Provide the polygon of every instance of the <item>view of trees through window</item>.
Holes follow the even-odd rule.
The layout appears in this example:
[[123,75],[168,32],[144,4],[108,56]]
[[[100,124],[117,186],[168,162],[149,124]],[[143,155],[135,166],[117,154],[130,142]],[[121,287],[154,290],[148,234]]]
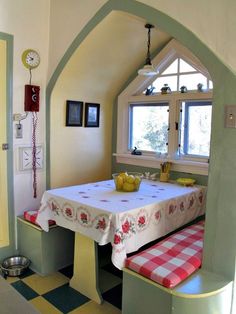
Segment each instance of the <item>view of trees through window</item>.
[[209,156],[210,145],[211,123],[212,104],[208,101],[201,102],[182,102],[181,119],[181,125],[180,129],[181,135],[181,141],[180,151],[182,155],[188,155]]
[[131,149],[136,146],[139,149],[145,151],[153,151],[164,154],[167,153],[168,134],[169,114],[169,106],[166,104],[154,104],[150,105],[144,104],[146,105],[130,105],[130,127],[131,125],[130,134],[130,147]]

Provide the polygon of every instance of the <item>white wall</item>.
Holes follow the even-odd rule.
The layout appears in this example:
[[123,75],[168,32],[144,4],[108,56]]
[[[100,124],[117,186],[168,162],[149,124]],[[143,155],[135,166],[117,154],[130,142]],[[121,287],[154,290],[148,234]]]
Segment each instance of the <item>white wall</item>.
[[[22,52],[26,49],[31,48],[39,52],[41,59],[41,63],[39,67],[32,71],[32,84],[41,86],[39,120],[37,132],[37,143],[43,143],[45,149],[45,100],[46,78],[48,63],[49,24],[49,16],[50,2],[47,0],[0,0],[0,31],[14,35],[13,86],[13,113],[24,113],[24,85],[29,83],[29,71],[23,65],[21,61]],[[23,139],[15,139],[15,121],[14,124],[14,136],[13,140],[14,158],[14,194],[15,210],[17,215],[21,213],[26,209],[38,207],[42,194],[45,189],[45,168],[38,173],[38,199],[33,199],[32,180],[32,176],[31,171],[21,172],[17,171],[18,157],[18,150],[19,146],[31,146],[31,118],[27,116],[27,119],[22,121],[23,129]]]

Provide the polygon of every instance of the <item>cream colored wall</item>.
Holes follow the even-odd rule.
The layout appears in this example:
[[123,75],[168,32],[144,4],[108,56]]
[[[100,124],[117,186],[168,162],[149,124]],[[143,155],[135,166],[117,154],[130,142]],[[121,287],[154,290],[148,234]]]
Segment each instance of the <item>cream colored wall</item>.
[[[0,32],[12,34],[14,36],[13,85],[13,113],[23,113],[24,107],[23,103],[24,99],[24,85],[29,83],[29,71],[24,68],[21,61],[21,56],[23,51],[28,48],[32,48],[38,51],[41,57],[41,63],[39,67],[31,72],[33,73],[32,84],[41,85],[41,100],[37,133],[37,142],[43,144],[45,149],[45,99],[46,81],[48,62],[49,23],[49,8],[50,2],[47,0],[0,0]],[[13,126],[14,130],[13,146],[14,152],[14,195],[15,211],[17,215],[21,213],[26,209],[38,207],[42,194],[45,189],[45,168],[38,172],[38,198],[34,199],[32,195],[32,175],[30,171],[23,172],[19,172],[17,166],[19,159],[18,150],[20,146],[31,146],[31,120],[29,116],[27,119],[22,121],[23,129],[23,139],[15,139],[15,121]]]
[[[106,55],[105,50],[98,47],[98,37],[100,47],[104,47],[109,39],[107,39],[106,23],[98,26],[87,38],[76,51],[65,67],[53,91],[51,99],[51,143],[50,147],[51,163],[51,187],[63,186],[107,179],[111,177],[111,145],[112,123],[112,107],[114,95],[112,83],[117,75],[117,81],[121,80],[115,69],[119,69],[119,65],[115,61],[117,56],[109,53],[109,64],[114,64],[114,68],[106,66]],[[99,128],[72,127],[65,127],[66,107],[66,99],[88,102],[100,103],[100,124]]]
[[235,17],[236,7],[236,0],[190,0],[178,0],[173,2],[173,0],[138,0],[163,12],[175,19],[193,32],[199,38],[226,64],[233,69],[236,70],[236,44],[235,39],[236,21]]
[[74,39],[83,28],[96,13],[103,5],[108,0],[70,0],[69,2],[64,0],[51,0],[50,27],[50,46],[49,61],[48,78],[50,78],[63,55],[70,45]]
[[[236,71],[236,46],[235,37],[236,21],[235,17],[236,7],[236,0],[228,0],[224,1],[220,0],[183,0],[179,1],[167,0],[140,0],[138,1],[155,8],[172,17],[177,21],[185,26],[195,34],[209,47],[218,55],[221,60]],[[62,0],[51,0],[51,17],[50,40],[50,59],[48,75],[49,80],[58,63],[63,56],[66,50],[77,34],[79,33],[89,20],[108,0],[70,0],[70,5],[66,2]]]
[[[111,178],[112,110],[114,99],[132,71],[138,67],[143,56],[146,52],[146,46],[141,49],[144,37],[146,32],[143,26],[144,21],[139,18],[120,12],[112,12],[91,32],[75,52],[67,64],[60,76],[53,91],[51,99],[51,121],[50,126],[51,132],[50,147],[51,161],[50,165],[51,169],[51,187],[56,187],[65,185],[69,185]],[[69,127],[65,127],[65,104],[67,99],[88,102],[101,103],[101,119],[99,128]],[[166,44],[171,38],[165,34],[153,30],[153,37],[152,48],[156,48],[157,37],[158,39],[158,44]],[[138,30],[144,36],[134,36]]]
[[[111,162],[111,118],[112,100],[104,95],[97,95],[96,90],[90,89],[89,83],[81,89],[82,79],[73,80],[72,68],[71,61],[63,75],[59,81],[52,96],[51,117],[51,143],[50,147],[51,157],[51,186],[52,188],[102,180],[106,179],[110,177]],[[66,105],[66,99],[100,103],[100,128],[70,127],[65,127]],[[96,80],[91,79],[91,84],[97,84]],[[71,81],[70,87],[66,84]]]

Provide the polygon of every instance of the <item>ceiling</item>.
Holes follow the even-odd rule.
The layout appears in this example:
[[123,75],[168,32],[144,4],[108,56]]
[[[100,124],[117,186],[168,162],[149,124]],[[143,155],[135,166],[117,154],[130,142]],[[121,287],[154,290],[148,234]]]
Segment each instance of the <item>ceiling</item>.
[[[147,45],[147,30],[144,26],[148,21],[126,13],[118,11],[113,11],[100,22],[89,34],[75,52],[65,67],[61,75],[67,75],[74,76],[77,80],[81,82],[80,87],[84,84],[91,84],[98,94],[102,93],[106,93],[113,97],[117,95],[121,88],[130,77],[135,74],[139,67],[142,67],[146,59]],[[151,29],[151,52],[160,50],[171,40],[171,36],[163,32],[159,29]]]

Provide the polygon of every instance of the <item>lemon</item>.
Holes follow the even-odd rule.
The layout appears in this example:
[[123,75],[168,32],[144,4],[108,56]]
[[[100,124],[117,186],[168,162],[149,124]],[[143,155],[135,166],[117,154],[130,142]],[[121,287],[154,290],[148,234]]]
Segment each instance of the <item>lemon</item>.
[[128,176],[127,172],[123,172],[118,175],[121,176],[123,178],[123,182],[125,182]]
[[141,181],[140,177],[135,177],[134,183],[135,189],[138,189],[139,186]]
[[123,177],[119,175],[118,177],[117,175],[116,182],[116,186],[117,190],[122,190],[123,184]]
[[127,179],[126,177],[126,182],[129,183],[133,184],[135,180],[135,177],[132,175],[128,175]]
[[123,184],[123,191],[128,192],[132,192],[136,189],[135,188],[134,184],[133,184],[126,182]]

